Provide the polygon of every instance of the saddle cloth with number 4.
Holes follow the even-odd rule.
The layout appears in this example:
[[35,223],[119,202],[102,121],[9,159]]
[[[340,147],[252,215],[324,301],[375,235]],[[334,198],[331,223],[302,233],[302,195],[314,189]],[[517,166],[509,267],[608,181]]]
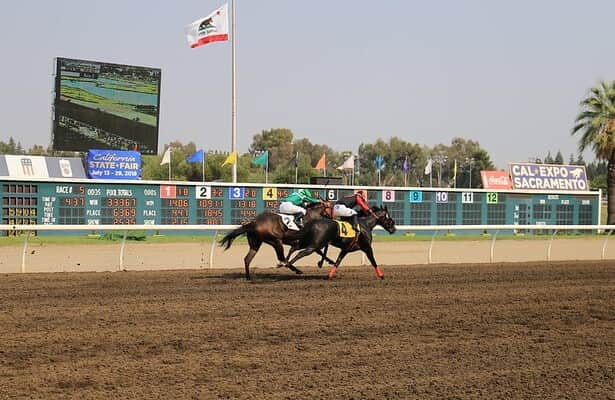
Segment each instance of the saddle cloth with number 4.
[[337,221],[338,227],[338,235],[343,238],[353,238],[356,236],[356,232],[350,223],[343,221],[339,220],[335,220],[336,223]]

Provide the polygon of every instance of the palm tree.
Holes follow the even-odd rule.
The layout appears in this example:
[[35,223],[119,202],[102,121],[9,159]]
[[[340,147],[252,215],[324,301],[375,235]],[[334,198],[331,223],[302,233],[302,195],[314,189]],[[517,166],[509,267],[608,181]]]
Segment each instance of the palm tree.
[[581,101],[581,110],[576,119],[572,134],[581,133],[581,137],[579,141],[579,152],[583,151],[588,147],[592,148],[597,158],[608,162],[607,182],[608,200],[608,215],[607,224],[615,224],[615,81],[610,82],[600,82],[598,86],[591,88],[586,98]]

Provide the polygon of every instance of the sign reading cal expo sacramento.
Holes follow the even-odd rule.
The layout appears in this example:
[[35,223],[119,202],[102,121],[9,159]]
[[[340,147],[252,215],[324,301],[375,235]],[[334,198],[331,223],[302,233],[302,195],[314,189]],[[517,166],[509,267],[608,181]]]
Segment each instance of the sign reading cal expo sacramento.
[[522,190],[551,190],[574,191],[584,191],[589,190],[585,167],[580,165],[560,165],[546,164],[524,163],[510,163],[510,174],[512,181],[513,189]]
[[106,150],[89,150],[87,158],[87,169],[88,177],[95,179],[118,179],[137,180],[141,178],[141,154],[136,151]]

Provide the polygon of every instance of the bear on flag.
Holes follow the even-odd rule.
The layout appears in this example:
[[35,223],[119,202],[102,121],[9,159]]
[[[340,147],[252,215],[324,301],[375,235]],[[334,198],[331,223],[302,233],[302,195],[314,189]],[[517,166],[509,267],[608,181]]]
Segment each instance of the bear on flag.
[[187,26],[185,30],[187,40],[191,48],[195,48],[212,42],[221,41],[227,41],[229,37],[228,32],[229,32],[228,13],[228,4],[225,4],[205,17],[197,20]]

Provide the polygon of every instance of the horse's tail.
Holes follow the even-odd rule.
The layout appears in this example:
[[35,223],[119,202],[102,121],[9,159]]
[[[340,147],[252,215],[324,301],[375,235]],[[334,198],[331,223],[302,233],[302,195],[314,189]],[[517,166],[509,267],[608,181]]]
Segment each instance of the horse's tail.
[[224,251],[225,250],[229,249],[235,239],[240,236],[249,232],[254,231],[255,225],[256,225],[254,221],[252,221],[237,228],[233,230],[227,234],[220,240],[219,244],[224,247]]

